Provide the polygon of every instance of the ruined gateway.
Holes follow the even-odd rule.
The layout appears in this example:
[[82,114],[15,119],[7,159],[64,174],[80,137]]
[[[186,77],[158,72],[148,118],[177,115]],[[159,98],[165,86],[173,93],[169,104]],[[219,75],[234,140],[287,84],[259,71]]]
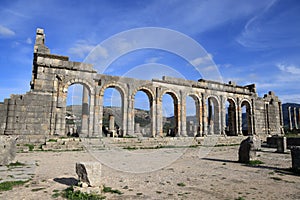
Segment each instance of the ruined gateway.
[[[163,76],[162,80],[155,79],[147,81],[123,77],[111,76],[97,73],[90,64],[69,61],[69,57],[51,54],[49,49],[45,45],[45,35],[43,29],[37,29],[34,50],[31,90],[23,95],[13,95],[0,104],[0,134],[13,135],[66,135],[66,102],[68,87],[73,84],[80,84],[84,85],[83,100],[82,124],[80,135],[84,137],[102,137],[103,115],[103,99],[105,88],[115,88],[120,92],[122,100],[121,116],[122,122],[120,126],[121,136],[134,135],[135,131],[134,112],[134,102],[135,94],[139,91],[145,92],[149,98],[150,108],[151,126],[149,135],[154,137],[163,136],[162,97],[166,93],[173,97],[175,118],[175,132],[177,136],[187,136],[186,107],[186,97],[190,96],[194,99],[196,107],[196,122],[193,126],[195,136],[218,135],[223,136],[227,135],[234,136],[242,135],[242,107],[246,106],[246,118],[248,126],[245,135],[258,135],[262,137],[269,135],[282,134],[283,123],[281,102],[273,92],[269,92],[262,98],[257,96],[255,85],[238,86],[233,83],[227,84],[206,80],[193,81]],[[230,107],[224,106],[227,101]]]

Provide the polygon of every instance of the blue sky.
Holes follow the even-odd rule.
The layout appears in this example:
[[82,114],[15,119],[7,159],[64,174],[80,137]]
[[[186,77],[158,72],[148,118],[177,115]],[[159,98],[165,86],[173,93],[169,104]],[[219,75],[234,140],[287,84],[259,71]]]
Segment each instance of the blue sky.
[[[136,28],[151,27],[159,27],[173,30],[185,34],[200,44],[217,66],[224,82],[235,81],[239,86],[253,83],[257,84],[257,92],[261,96],[271,90],[275,92],[283,102],[291,102],[300,103],[300,55],[300,0],[254,0],[250,1],[222,0],[212,0],[208,1],[196,0],[153,1],[149,0],[131,1],[122,0],[108,1],[101,0],[97,1],[68,1],[52,0],[22,1],[0,0],[0,101],[12,94],[22,94],[29,91],[29,83],[31,79],[33,48],[36,28],[44,28],[46,35],[46,45],[50,48],[51,53],[69,56],[70,60],[83,61],[92,49],[105,40],[118,33]],[[123,55],[112,63],[105,73],[115,75],[140,76],[142,80],[154,77],[159,77],[163,74],[170,75],[179,74],[187,79],[197,80],[202,77],[193,71],[188,62],[176,55],[162,50],[148,49],[142,49]],[[148,63],[156,63],[155,69],[163,69],[151,72]],[[148,67],[149,74],[143,72],[144,67]],[[133,75],[129,74],[134,71]]]

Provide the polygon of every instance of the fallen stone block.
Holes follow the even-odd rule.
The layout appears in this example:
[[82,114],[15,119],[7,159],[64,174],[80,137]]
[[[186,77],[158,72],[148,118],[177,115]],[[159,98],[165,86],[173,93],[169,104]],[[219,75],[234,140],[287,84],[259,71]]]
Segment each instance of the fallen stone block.
[[9,163],[13,161],[16,155],[16,145],[17,137],[9,136],[0,136],[0,166],[4,165],[8,165]]
[[101,185],[101,163],[97,162],[79,162],[77,163],[76,164],[76,172],[78,176],[79,182],[83,185],[81,186],[100,187]]
[[295,170],[300,170],[300,146],[292,146],[291,149],[292,164],[292,168]]

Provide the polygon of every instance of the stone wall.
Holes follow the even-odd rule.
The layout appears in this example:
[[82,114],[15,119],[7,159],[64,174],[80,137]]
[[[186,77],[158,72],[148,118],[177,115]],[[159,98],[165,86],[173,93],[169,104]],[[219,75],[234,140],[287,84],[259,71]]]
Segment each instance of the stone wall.
[[[163,129],[162,100],[163,94],[170,94],[174,104],[175,122],[174,135],[179,136],[187,136],[186,107],[186,97],[190,96],[194,99],[196,107],[196,120],[194,127],[196,136],[211,135],[229,135],[233,136],[254,134],[264,136],[282,133],[281,102],[274,93],[270,92],[262,98],[257,96],[255,85],[239,86],[232,82],[222,83],[201,79],[197,81],[187,80],[165,76],[161,79],[143,80],[98,74],[90,64],[69,61],[69,57],[51,54],[49,49],[44,45],[45,37],[43,29],[38,29],[35,43],[31,86],[31,90],[23,95],[13,95],[0,104],[0,134],[35,135],[66,135],[66,103],[68,87],[76,83],[84,85],[82,127],[81,136],[102,137],[103,115],[103,101],[104,91],[108,88],[115,88],[120,92],[122,104],[121,113],[114,119],[119,120],[120,136],[133,135],[137,132],[134,119],[134,104],[136,92],[143,91],[149,98],[151,120],[150,133],[146,134],[153,136],[164,136]],[[226,127],[226,102],[230,102],[230,118],[229,127]],[[248,130],[244,131],[242,125],[243,121],[242,106],[246,107],[246,117]]]

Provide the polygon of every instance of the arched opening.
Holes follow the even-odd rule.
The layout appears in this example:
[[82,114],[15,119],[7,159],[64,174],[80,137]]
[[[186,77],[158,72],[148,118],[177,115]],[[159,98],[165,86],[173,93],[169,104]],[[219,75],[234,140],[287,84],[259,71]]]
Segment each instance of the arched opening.
[[200,125],[199,118],[199,101],[196,96],[192,95],[188,95],[186,98],[186,126],[187,136],[192,137],[200,136],[199,135],[199,123]]
[[235,102],[231,99],[227,99],[225,106],[226,108],[226,126],[225,131],[226,135],[231,136],[236,136],[237,134],[237,126],[236,119],[237,121],[236,110],[236,106]]
[[104,136],[111,137],[116,137],[121,136],[124,134],[122,133],[123,127],[123,109],[124,109],[122,94],[116,87],[112,86],[110,86],[104,90],[103,101],[102,129],[102,133]]
[[174,137],[178,135],[178,119],[179,115],[178,110],[178,102],[177,97],[173,94],[174,93],[168,92],[162,96],[162,107],[163,121],[162,119],[163,125],[163,135],[166,136]]
[[152,100],[152,95],[147,90],[141,89],[135,94],[134,103],[134,131],[135,135],[139,135],[144,137],[148,137],[152,136],[152,128],[151,124],[152,120],[152,111],[151,113],[153,98]]
[[207,134],[210,135],[216,134],[220,134],[220,112],[218,100],[214,97],[209,97],[206,102],[207,112]]
[[66,99],[67,99],[66,105],[65,120],[65,134],[68,136],[73,136],[77,137],[79,136],[84,137],[88,136],[89,126],[89,120],[90,98],[90,92],[88,88],[82,84],[80,83],[76,83],[69,86]]
[[251,110],[251,106],[249,102],[247,101],[243,101],[241,105],[242,117],[242,124],[241,122],[242,129],[242,133],[244,136],[251,135],[252,135],[252,129],[251,112],[252,114]]

